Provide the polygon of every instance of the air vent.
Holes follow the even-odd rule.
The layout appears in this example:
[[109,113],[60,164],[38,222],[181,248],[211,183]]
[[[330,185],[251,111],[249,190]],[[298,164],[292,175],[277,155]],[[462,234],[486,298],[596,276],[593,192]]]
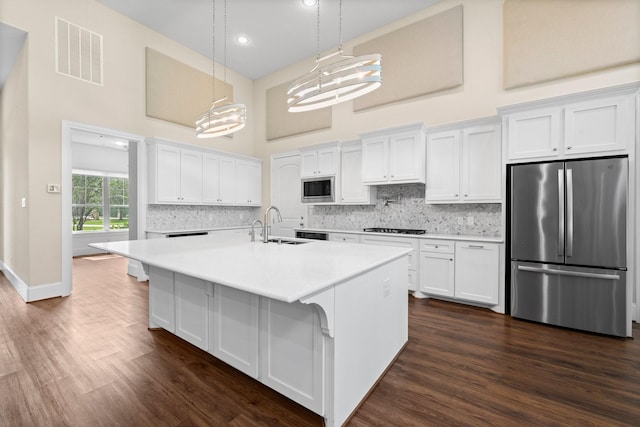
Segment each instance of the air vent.
[[103,85],[102,74],[102,36],[79,26],[66,21],[60,18],[56,18],[56,72],[91,83],[98,85]]

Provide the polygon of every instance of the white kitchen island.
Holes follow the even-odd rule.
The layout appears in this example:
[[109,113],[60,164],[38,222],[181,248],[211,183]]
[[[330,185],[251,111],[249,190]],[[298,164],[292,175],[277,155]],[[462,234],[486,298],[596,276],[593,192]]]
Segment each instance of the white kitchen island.
[[140,261],[149,275],[149,327],[165,329],[208,352],[275,390],[324,417],[327,426],[340,426],[346,421],[403,348],[408,339],[407,289],[408,249],[394,247],[315,241],[296,245],[272,243],[250,242],[247,236],[219,237],[214,235],[193,237],[102,243],[91,246]]

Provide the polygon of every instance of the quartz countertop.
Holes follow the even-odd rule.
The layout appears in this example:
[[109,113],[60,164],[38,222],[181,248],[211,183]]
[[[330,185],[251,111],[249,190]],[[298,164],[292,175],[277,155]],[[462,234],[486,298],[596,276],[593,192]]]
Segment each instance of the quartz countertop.
[[370,232],[365,232],[362,230],[336,230],[332,229],[300,228],[295,231],[321,232],[324,233],[338,233],[351,234],[368,235],[387,236],[424,239],[438,239],[443,240],[466,241],[501,243],[505,241],[502,237],[490,236],[485,236],[452,234],[408,234],[392,233]]
[[365,245],[337,242],[313,241],[296,245],[256,242],[249,242],[247,236],[230,236],[222,237],[206,235],[168,239],[154,239],[90,244],[90,246],[127,257],[148,265],[168,270],[285,302],[293,302],[408,254],[410,249],[386,246]]

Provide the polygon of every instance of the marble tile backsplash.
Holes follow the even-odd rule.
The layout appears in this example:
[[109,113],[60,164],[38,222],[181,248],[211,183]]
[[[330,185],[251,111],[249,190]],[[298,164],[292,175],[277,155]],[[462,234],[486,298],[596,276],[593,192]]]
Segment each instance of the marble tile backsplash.
[[[458,234],[497,237],[501,236],[501,223],[502,213],[500,204],[447,204],[439,205],[425,204],[424,196],[425,188],[423,184],[377,186],[377,201],[375,205],[342,206],[313,206],[309,208],[309,228],[345,230],[354,230],[369,227],[385,227],[422,229],[431,234]],[[383,199],[398,201],[398,203],[389,203],[385,207]],[[474,225],[467,225],[467,219],[472,215]],[[458,217],[463,217],[463,225],[458,224]]]
[[215,206],[173,205],[147,205],[147,230],[163,231],[178,230],[201,229],[250,225],[253,220],[260,218],[261,211],[259,207],[237,207]]

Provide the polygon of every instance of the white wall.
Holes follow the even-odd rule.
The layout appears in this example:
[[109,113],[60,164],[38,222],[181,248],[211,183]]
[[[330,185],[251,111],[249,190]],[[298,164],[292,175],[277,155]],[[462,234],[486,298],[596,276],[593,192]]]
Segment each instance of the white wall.
[[[15,219],[9,226],[23,240],[8,245],[24,245],[24,250],[9,248],[14,263],[22,263],[26,266],[15,269],[28,286],[55,284],[61,280],[61,226],[61,194],[46,193],[47,184],[61,184],[61,121],[66,120],[146,136],[159,136],[196,145],[249,155],[253,154],[253,121],[232,138],[196,139],[194,129],[145,116],[145,47],[150,47],[204,72],[211,70],[211,60],[160,35],[94,0],[22,0],[0,2],[0,20],[28,32],[28,51],[19,72],[26,78],[28,98],[22,105],[28,105],[28,135],[22,146],[27,150],[24,173],[25,193],[29,202],[23,223]],[[55,73],[55,20],[56,16],[103,35],[104,63],[104,86],[98,86]],[[226,80],[233,84],[236,99],[245,103],[253,116],[252,94],[253,82],[229,70]],[[217,77],[222,78],[223,66],[216,66]]]

